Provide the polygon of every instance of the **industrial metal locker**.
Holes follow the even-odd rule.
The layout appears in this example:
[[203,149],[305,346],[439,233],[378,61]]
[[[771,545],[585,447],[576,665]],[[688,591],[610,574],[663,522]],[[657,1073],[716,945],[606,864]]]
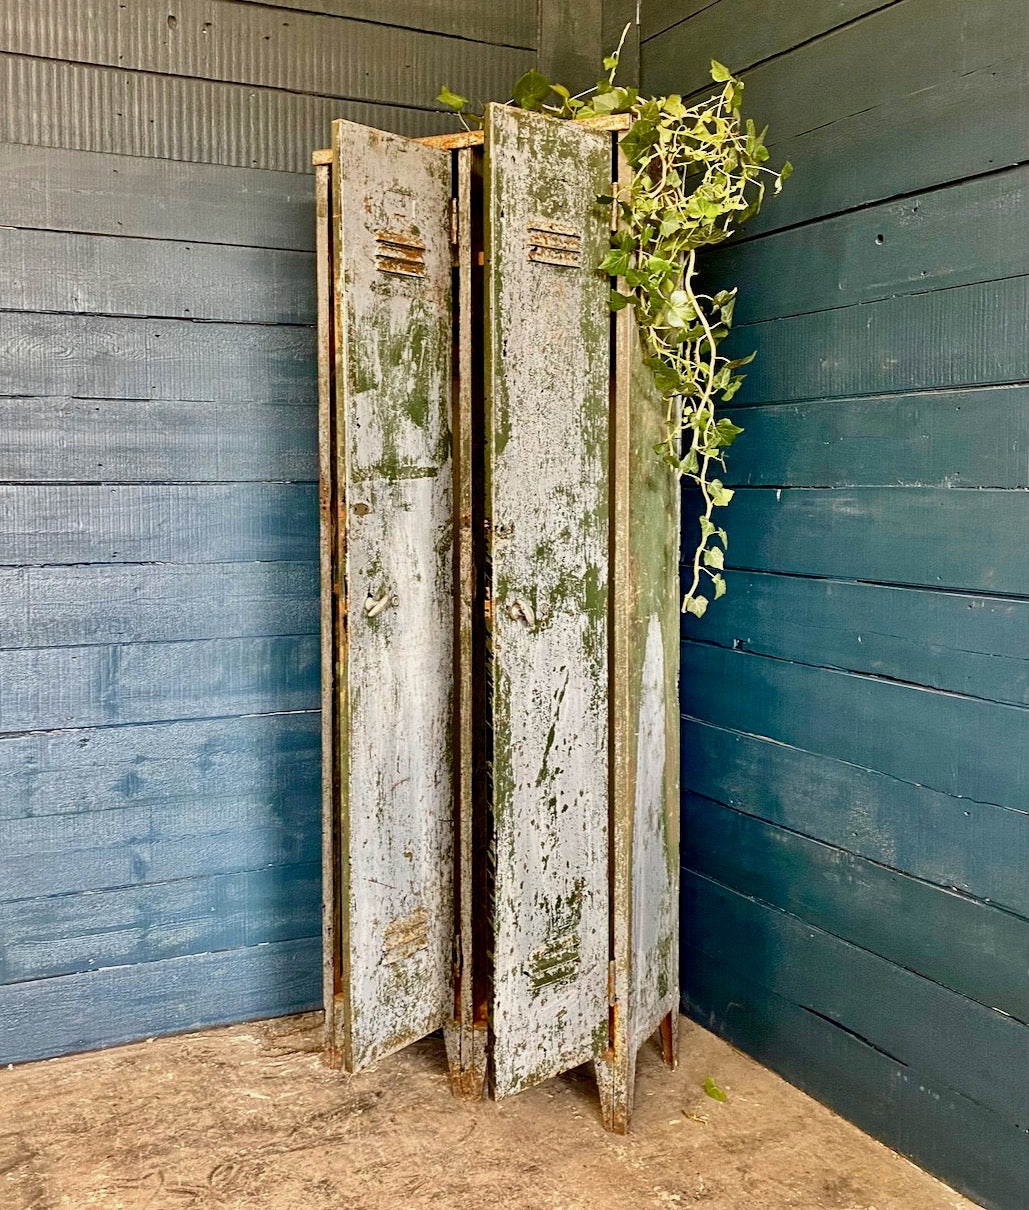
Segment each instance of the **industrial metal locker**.
[[627,170],[616,146],[621,118],[590,126],[491,104],[481,132],[418,141],[337,121],[331,151],[315,155],[318,208],[325,773],[325,994],[328,1055],[351,1071],[442,1027],[456,1093],[505,1096],[583,1062],[594,1062],[607,1127],[628,1128],[637,1048],[656,1030],[673,1064],[677,1007],[678,781],[678,482],[652,451],[663,435],[663,411],[642,359],[631,311],[608,312],[609,277],[598,269],[611,233],[612,206],[598,201]]

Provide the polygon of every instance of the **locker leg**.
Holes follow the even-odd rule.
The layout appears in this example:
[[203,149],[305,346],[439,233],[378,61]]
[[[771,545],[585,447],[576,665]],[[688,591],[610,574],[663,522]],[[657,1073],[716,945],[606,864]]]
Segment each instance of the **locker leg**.
[[628,1133],[632,1113],[634,1094],[636,1058],[635,1052],[630,1054],[623,1050],[619,1055],[610,1049],[606,1054],[595,1059],[594,1066],[604,1128],[612,1133],[624,1135]]
[[443,1029],[448,1062],[450,1089],[455,1097],[465,1100],[481,1100],[485,1093],[487,1029],[483,1027],[467,1027],[458,1021],[453,1021]]
[[665,1062],[673,1071],[678,1065],[678,1010],[672,1009],[660,1022],[659,1031],[661,1050]]

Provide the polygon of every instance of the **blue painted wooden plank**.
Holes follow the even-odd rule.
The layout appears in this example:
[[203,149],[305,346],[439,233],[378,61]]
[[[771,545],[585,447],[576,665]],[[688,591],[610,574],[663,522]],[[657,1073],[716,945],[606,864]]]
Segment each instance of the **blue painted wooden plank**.
[[[310,174],[312,149],[328,146],[331,121],[340,117],[415,137],[454,130],[454,114],[421,109],[204,80],[131,71],[53,59],[0,53],[0,141],[151,158],[159,158]],[[440,86],[434,80],[430,98]],[[501,91],[510,87],[506,78]]]
[[5,791],[0,797],[0,819],[21,819],[145,808],[161,813],[158,835],[164,839],[176,833],[169,821],[180,810],[185,828],[200,804],[209,803],[214,822],[220,810],[228,831],[236,831],[240,859],[246,865],[285,860],[254,827],[264,811],[265,826],[293,819],[299,803],[317,817],[320,780],[320,718],[317,711],[294,714],[279,714],[107,728],[69,730],[0,738],[0,773]]
[[320,826],[315,798],[318,767],[299,767],[295,781],[284,785],[266,784],[233,793],[230,787],[218,786],[201,796],[164,801],[149,798],[145,790],[128,806],[101,804],[94,810],[40,816],[4,820],[4,884],[0,892],[0,900],[32,899],[199,878],[266,867],[293,866],[318,860],[320,853]]
[[[1021,596],[1029,595],[1029,562],[1025,538],[1029,521],[1029,494],[1024,491],[867,487],[830,490],[745,488],[737,491],[731,506],[728,564],[740,569],[841,578]],[[691,500],[684,502],[684,516],[692,516]]]
[[0,565],[23,565],[82,563],[198,562],[306,561],[317,557],[317,499],[314,484],[241,484],[193,486],[0,486],[0,526],[5,536],[0,552]]
[[315,317],[313,254],[299,251],[215,245],[201,242],[18,229],[0,226],[0,308],[7,310],[174,318],[264,324],[312,324]]
[[768,904],[979,1003],[1029,1023],[1029,919],[933,885],[695,795],[687,794],[683,802],[683,864],[700,874]]
[[0,48],[14,54],[109,66],[125,72],[197,78],[303,93],[425,108],[431,106],[443,81],[472,98],[491,99],[535,63],[528,49],[494,45],[470,52],[464,40],[376,21],[357,21],[295,11],[287,16],[265,5],[220,3],[216,0],[177,0],[174,26],[170,26],[166,0],[136,0],[128,9],[118,0],[53,0],[19,9],[0,8]]
[[797,662],[872,674],[1001,702],[1029,706],[1029,601],[763,573],[730,572],[725,576],[730,590],[722,601],[701,620],[683,615],[683,635],[703,642]]
[[230,637],[314,634],[318,632],[318,565],[295,561],[185,565],[153,564],[140,565],[124,564],[0,569],[0,649],[148,641],[189,640]]
[[309,1010],[320,1001],[320,937],[302,939],[105,969],[0,987],[0,1062],[19,1062],[97,1048],[159,1035]]
[[157,399],[257,403],[300,403],[311,407],[315,386],[314,330],[307,327],[205,323],[171,319],[114,318],[98,315],[58,315],[22,312],[0,314],[0,394],[43,397],[68,396],[91,399]]
[[0,903],[0,984],[10,984],[103,968],[241,948],[314,936],[321,926],[321,864],[317,858],[311,863],[194,878]]
[[1010,1126],[1023,1128],[1029,1114],[1029,1025],[961,996],[922,977],[837,938],[805,920],[777,910],[683,868],[683,929],[686,945],[741,970],[756,984],[839,1024],[878,1049],[923,1074],[932,1083],[958,1092],[991,1111]]
[[983,282],[1029,273],[1029,166],[990,175],[718,249],[705,258],[705,275],[710,283],[741,284],[733,322],[741,324],[889,298],[899,295]]
[[202,164],[188,165],[175,161],[8,143],[0,145],[0,166],[5,184],[4,220],[10,226],[239,245],[314,251],[313,186],[311,175]]
[[760,351],[736,399],[740,404],[822,399],[1025,381],[1029,376],[1029,350],[1020,336],[1029,324],[1029,277],[1024,276],[755,323],[736,328],[725,344],[726,351]]
[[757,985],[740,967],[683,948],[684,1010],[693,1018],[871,1133],[993,1210],[1015,1210],[1022,1205],[1029,1148],[1024,1129],[1014,1127],[966,1097],[882,1052],[842,1026]]
[[1019,385],[932,391],[727,409],[725,413],[746,430],[731,449],[724,481],[733,485],[832,487],[876,485],[897,486],[1029,488],[1029,386]]
[[1029,917],[1029,827],[1027,813],[952,795],[907,782],[838,758],[686,718],[682,724],[684,785],[708,798],[945,887],[952,887]]
[[126,483],[280,481],[316,481],[317,418],[313,409],[276,404],[191,402],[52,398],[0,398],[0,429],[5,435],[5,449],[0,465],[0,477],[8,483]]
[[768,738],[845,761],[948,794],[1012,808],[1029,814],[1029,710],[832,670],[809,667],[689,642],[682,647],[682,691],[684,711],[711,723]]
[[181,642],[22,649],[0,653],[0,732],[17,732],[285,711],[316,709],[320,701],[320,643],[317,635],[232,638]]

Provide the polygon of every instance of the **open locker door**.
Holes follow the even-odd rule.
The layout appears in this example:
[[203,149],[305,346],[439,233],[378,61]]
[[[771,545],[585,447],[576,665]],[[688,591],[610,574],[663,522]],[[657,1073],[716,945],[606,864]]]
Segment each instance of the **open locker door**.
[[[327,931],[331,992],[326,998],[329,1045],[351,1072],[442,1026],[453,1017],[453,764],[451,738],[454,677],[451,422],[451,158],[448,152],[340,120],[334,123],[331,172],[331,370],[323,385],[323,506],[332,510],[328,644],[335,688],[326,725],[327,759],[334,765],[326,824],[330,848]],[[326,468],[333,487],[326,505]]]
[[493,948],[491,1002],[492,1080],[495,1096],[507,1095],[601,1054],[609,1043],[608,690],[608,571],[609,347],[608,278],[597,269],[607,247],[611,211],[595,201],[611,184],[611,135],[494,104],[487,108],[485,135],[486,284],[486,520],[490,537],[491,709],[493,734],[491,863]]

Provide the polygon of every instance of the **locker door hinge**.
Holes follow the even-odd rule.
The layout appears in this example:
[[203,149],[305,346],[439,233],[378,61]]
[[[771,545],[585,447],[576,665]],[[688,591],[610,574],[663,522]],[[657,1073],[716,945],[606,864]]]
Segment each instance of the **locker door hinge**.
[[457,198],[451,198],[450,205],[450,239],[452,248],[454,264],[458,264],[458,252],[460,235],[459,204]]
[[615,960],[609,960],[608,973],[608,1003],[609,1007],[613,1007],[617,1004],[616,989],[616,965]]

